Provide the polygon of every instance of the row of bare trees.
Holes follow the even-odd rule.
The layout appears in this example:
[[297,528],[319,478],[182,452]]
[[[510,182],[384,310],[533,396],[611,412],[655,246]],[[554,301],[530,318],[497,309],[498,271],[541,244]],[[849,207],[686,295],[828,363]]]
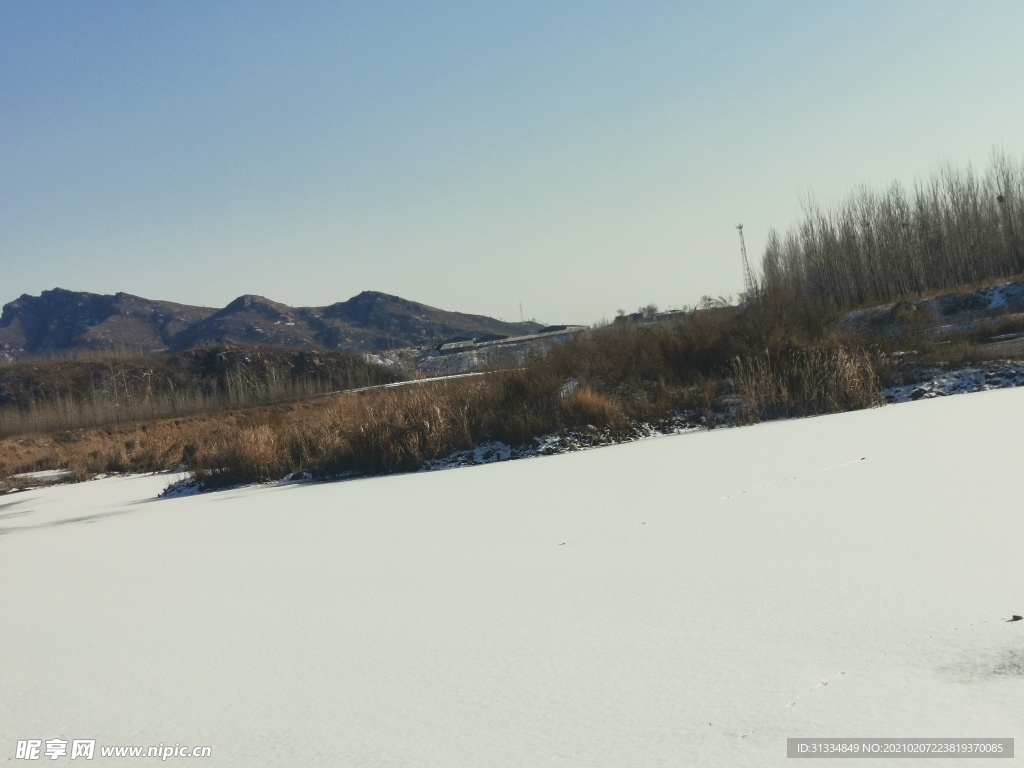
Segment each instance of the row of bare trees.
[[762,288],[768,292],[783,291],[796,297],[844,306],[891,300],[926,292],[1024,273],[1024,161],[1011,158],[1005,152],[994,150],[988,167],[982,175],[971,168],[944,167],[929,178],[916,182],[910,192],[897,182],[881,193],[863,186],[838,205],[824,209],[813,203],[804,204],[803,220],[783,235],[770,230],[762,265]]

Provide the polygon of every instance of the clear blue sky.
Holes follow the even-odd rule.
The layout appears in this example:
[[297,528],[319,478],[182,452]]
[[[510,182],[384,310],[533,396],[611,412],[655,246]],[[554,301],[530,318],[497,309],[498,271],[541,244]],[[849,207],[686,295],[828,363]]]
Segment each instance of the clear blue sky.
[[798,217],[802,195],[828,201],[860,183],[909,182],[946,161],[984,165],[993,144],[1024,155],[1024,3],[1017,1],[714,2],[318,3],[5,0],[0,6],[0,303],[56,286],[222,306],[241,293],[257,293],[294,305],[326,305],[370,288],[457,310],[518,319],[519,309],[545,322],[591,322],[651,302],[667,308],[743,289],[735,224],[742,220],[756,262],[769,226],[785,227]]

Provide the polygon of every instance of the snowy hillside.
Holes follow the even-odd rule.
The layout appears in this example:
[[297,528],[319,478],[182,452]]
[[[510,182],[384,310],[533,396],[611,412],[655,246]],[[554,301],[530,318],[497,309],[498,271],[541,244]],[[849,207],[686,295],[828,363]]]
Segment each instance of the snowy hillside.
[[96,739],[96,765],[126,765],[125,759],[99,757],[100,745],[209,745],[213,757],[189,762],[213,766],[784,766],[787,736],[1024,737],[1024,623],[1005,620],[1024,611],[1024,519],[1020,504],[1024,391],[1015,389],[935,399],[840,415],[665,437],[570,454],[453,470],[319,485],[289,485],[156,500],[168,477],[119,478],[0,496],[0,761],[14,762],[18,740]]
[[1024,308],[1024,282],[1013,281],[968,292],[954,292],[931,298],[908,302],[892,302],[873,307],[851,311],[837,323],[837,329],[860,334],[878,332],[899,336],[901,332],[900,326],[909,322],[913,325],[923,325],[934,333],[946,333],[975,327],[985,319],[1019,317]]

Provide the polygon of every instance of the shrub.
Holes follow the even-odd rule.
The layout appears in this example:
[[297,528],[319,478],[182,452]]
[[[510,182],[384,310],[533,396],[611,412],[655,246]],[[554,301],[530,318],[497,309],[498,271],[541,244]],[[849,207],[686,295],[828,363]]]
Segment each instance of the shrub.
[[732,365],[732,377],[737,399],[737,420],[741,423],[752,423],[767,419],[832,413],[878,406],[882,403],[880,382],[871,358],[865,350],[839,347],[832,349],[800,349],[778,354],[767,353],[735,358]]

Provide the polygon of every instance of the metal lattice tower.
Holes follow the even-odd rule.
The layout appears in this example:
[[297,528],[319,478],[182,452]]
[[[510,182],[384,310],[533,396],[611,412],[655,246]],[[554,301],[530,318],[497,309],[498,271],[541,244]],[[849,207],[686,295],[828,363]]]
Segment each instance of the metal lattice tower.
[[738,229],[741,245],[742,263],[745,288],[745,292],[748,297],[753,296],[756,292],[755,286],[749,264],[745,244],[745,240],[743,234],[743,224],[738,224],[736,228]]

